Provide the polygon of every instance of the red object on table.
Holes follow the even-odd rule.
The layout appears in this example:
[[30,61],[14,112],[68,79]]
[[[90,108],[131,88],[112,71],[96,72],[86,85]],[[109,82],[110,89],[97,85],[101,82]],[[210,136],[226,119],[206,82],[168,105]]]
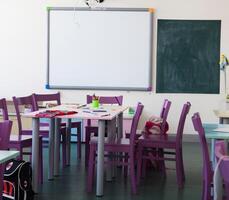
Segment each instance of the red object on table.
[[46,110],[46,111],[38,113],[37,115],[36,113],[36,117],[45,118],[51,118],[56,116],[67,115],[75,114],[78,112],[74,111],[69,111],[53,110]]

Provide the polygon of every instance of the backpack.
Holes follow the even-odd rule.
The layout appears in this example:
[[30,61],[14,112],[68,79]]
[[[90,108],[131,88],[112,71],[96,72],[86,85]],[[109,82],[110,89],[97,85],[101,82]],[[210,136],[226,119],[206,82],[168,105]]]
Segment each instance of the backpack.
[[8,162],[5,166],[4,178],[3,185],[3,200],[33,200],[34,193],[32,189],[32,169],[30,163],[25,161],[21,161],[13,159]]
[[[153,116],[151,116],[149,120],[145,122],[145,128],[144,126],[145,132],[143,133],[150,134],[157,134],[161,132],[163,119],[159,117]],[[164,133],[165,135],[166,133],[169,129],[169,126],[166,120],[165,124],[165,128]]]

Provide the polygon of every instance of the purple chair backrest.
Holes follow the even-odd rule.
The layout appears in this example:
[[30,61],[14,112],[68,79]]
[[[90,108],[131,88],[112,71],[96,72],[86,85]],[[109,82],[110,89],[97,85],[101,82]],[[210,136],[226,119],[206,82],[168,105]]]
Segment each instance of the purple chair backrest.
[[195,131],[197,131],[199,136],[202,151],[203,161],[203,175],[205,176],[204,178],[205,180],[208,176],[210,178],[212,172],[210,159],[209,154],[208,147],[205,135],[205,131],[202,125],[201,119],[199,113],[195,113],[192,117],[192,120]]
[[136,133],[140,117],[142,113],[144,106],[143,104],[139,103],[138,103],[134,116],[132,121],[130,133],[130,140],[131,148],[135,148]]
[[171,105],[171,101],[170,101],[167,99],[165,99],[163,105],[160,115],[161,119],[162,117],[161,129],[161,133],[164,134],[165,132],[166,124],[168,115]]
[[177,130],[176,141],[177,145],[182,145],[182,140],[184,127],[186,119],[186,117],[189,112],[191,106],[190,102],[188,102],[184,104],[182,110],[179,121]]
[[[123,96],[100,96],[99,98],[99,102],[102,104],[113,104],[122,105],[123,101]],[[87,104],[92,103],[92,100],[93,96],[89,95],[87,95]]]
[[34,112],[33,106],[33,102],[32,95],[28,95],[30,96],[20,97],[15,97],[14,95],[13,100],[14,104],[17,118],[18,124],[19,136],[22,135],[22,123],[20,111],[20,106],[26,106],[30,108],[32,112],[33,110]]
[[221,158],[219,157],[225,156],[227,151],[226,150],[225,141],[223,140],[218,140],[217,142],[216,140],[215,147],[215,156],[217,161]]
[[6,100],[7,99],[3,98],[1,99],[0,100],[0,108],[2,111],[3,116],[3,120],[9,120],[8,111],[7,107]]
[[38,103],[41,102],[56,101],[57,105],[60,105],[61,103],[60,97],[60,93],[58,92],[59,93],[51,94],[34,94],[32,95],[33,101],[33,109],[35,110],[39,110],[39,108]]
[[0,122],[0,150],[8,150],[9,148],[9,144],[10,136],[12,125],[12,121],[7,120],[3,122]]

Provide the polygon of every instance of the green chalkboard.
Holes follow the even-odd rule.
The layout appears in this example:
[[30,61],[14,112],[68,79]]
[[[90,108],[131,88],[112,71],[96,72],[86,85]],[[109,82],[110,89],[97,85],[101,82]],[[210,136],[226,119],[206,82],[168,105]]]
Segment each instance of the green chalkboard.
[[219,68],[220,48],[220,44],[221,20],[158,20],[157,59],[157,77],[156,84],[157,82],[156,91],[158,93],[208,93],[215,94],[219,93],[220,72]]

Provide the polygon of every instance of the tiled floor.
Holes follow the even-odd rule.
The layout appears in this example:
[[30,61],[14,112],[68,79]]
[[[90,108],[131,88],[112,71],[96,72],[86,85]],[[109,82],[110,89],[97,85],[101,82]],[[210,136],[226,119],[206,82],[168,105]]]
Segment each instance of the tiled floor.
[[[179,190],[176,183],[176,171],[171,169],[167,171],[167,177],[163,178],[160,173],[152,170],[148,172],[146,178],[142,180],[138,188],[138,195],[132,195],[130,189],[129,179],[125,179],[119,168],[117,171],[117,178],[112,182],[105,182],[104,187],[104,196],[101,198],[96,198],[95,191],[91,194],[86,194],[86,171],[84,165],[84,158],[80,162],[76,158],[76,144],[72,144],[71,166],[64,169],[59,177],[57,177],[52,181],[47,181],[47,170],[43,170],[45,171],[44,183],[41,187],[40,193],[35,196],[35,200],[49,200],[53,199],[58,200],[91,200],[95,199],[114,200],[153,200],[151,199],[160,200],[200,200],[201,196],[201,169],[202,163],[200,151],[200,147],[198,143],[186,143],[183,145],[184,149],[184,161],[185,165],[186,181],[184,189]],[[166,163],[168,168],[174,168],[174,162]],[[47,150],[45,150],[45,155],[47,159]],[[45,163],[46,169],[47,169],[47,164]]]

